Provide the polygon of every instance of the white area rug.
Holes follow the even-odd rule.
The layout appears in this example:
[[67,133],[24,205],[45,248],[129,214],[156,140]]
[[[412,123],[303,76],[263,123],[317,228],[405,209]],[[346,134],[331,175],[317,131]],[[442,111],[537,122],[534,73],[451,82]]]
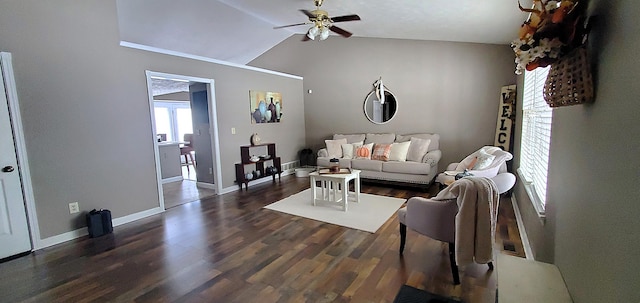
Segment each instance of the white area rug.
[[313,202],[311,198],[311,190],[308,189],[301,192],[266,206],[264,208],[270,209],[315,220],[347,227],[374,233],[394,214],[407,199],[389,197],[360,193],[360,203],[352,202],[350,198],[347,212],[342,211],[342,207],[336,203],[317,203],[317,206],[313,206]]

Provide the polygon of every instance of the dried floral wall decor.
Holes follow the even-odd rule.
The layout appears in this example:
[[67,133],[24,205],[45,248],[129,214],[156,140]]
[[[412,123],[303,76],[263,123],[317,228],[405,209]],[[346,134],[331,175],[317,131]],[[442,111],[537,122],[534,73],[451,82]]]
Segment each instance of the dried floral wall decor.
[[570,105],[590,102],[593,97],[593,92],[590,63],[585,45],[589,29],[588,20],[585,16],[586,0],[534,0],[532,9],[523,8],[518,2],[521,11],[529,13],[529,17],[521,26],[519,32],[519,38],[513,41],[511,45],[515,53],[516,74],[521,74],[525,69],[531,71],[538,67],[545,67],[551,65],[543,93],[546,102],[552,107]]
[[516,73],[521,74],[525,69],[530,71],[538,67],[545,67],[553,63],[560,57],[570,52],[575,48],[583,44],[586,37],[586,31],[584,13],[584,6],[580,0],[564,0],[560,1],[546,0],[534,0],[532,9],[523,8],[518,2],[521,11],[530,13],[529,17],[522,25],[519,31],[519,38],[510,43],[516,55]]

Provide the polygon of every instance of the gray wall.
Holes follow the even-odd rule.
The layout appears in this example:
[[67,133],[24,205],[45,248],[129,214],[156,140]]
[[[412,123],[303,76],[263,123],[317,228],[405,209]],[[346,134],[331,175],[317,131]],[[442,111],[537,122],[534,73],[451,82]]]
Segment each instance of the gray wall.
[[[590,38],[590,44],[595,74],[595,103],[554,109],[549,167],[546,221],[539,220],[522,186],[518,184],[515,193],[537,259],[555,263],[559,268],[575,302],[640,302],[640,278],[638,253],[640,249],[640,205],[637,200],[640,195],[639,155],[640,151],[640,110],[638,82],[640,66],[637,51],[640,47],[638,36],[640,25],[635,21],[640,14],[640,5],[637,1],[625,0],[608,1],[596,0],[590,2],[590,15],[597,16]],[[522,125],[519,119],[517,130]]]
[[[284,41],[249,64],[304,76],[306,133],[308,146],[316,150],[324,145],[324,141],[334,133],[391,132],[402,134],[420,132],[440,133],[441,137],[440,147],[444,154],[439,166],[442,170],[448,163],[460,160],[483,145],[493,145],[498,111],[500,88],[505,85],[514,84],[516,80],[511,49],[507,46],[464,43],[362,38],[353,37],[348,39],[333,36],[322,42],[311,41],[301,42],[301,35],[296,35]],[[378,125],[369,122],[363,112],[363,103],[373,84],[381,75],[387,89],[394,93],[398,101],[398,113],[388,124]]]
[[[99,207],[110,209],[115,218],[158,207],[158,192],[156,180],[151,125],[145,70],[215,79],[216,96],[220,134],[223,187],[231,187],[235,178],[233,163],[240,161],[239,146],[248,144],[251,133],[259,132],[264,140],[277,143],[279,152],[284,162],[295,160],[305,141],[303,111],[302,80],[289,78],[120,47],[115,0],[62,1],[48,2],[29,0],[0,2],[0,45],[3,51],[12,52],[32,178],[41,237],[46,238],[84,227],[82,215],[68,213],[68,202],[79,201],[82,212]],[[278,125],[256,126],[250,124],[248,92],[251,88],[283,92],[288,118]],[[237,135],[231,135],[230,127],[236,127]]]

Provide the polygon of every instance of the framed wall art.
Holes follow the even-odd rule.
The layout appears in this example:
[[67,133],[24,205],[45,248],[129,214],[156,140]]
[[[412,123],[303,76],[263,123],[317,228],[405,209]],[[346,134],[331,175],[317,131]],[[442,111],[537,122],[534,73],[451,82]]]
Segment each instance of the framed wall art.
[[250,110],[251,122],[252,124],[259,123],[278,123],[281,121],[283,113],[283,106],[281,93],[275,92],[254,91],[249,91],[250,97]]

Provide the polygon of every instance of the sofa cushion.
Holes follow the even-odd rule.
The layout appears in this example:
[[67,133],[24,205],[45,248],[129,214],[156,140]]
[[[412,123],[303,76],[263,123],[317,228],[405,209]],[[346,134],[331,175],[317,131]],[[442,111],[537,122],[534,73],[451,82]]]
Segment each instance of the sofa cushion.
[[431,141],[430,139],[423,139],[415,137],[412,137],[410,143],[409,149],[407,153],[406,160],[416,162],[422,162],[423,157],[426,153]]
[[326,147],[328,152],[328,157],[331,158],[341,158],[342,156],[342,149],[341,145],[347,143],[347,140],[343,138],[344,139],[332,140],[325,140]]
[[355,156],[355,149],[363,145],[363,142],[356,142],[356,143],[349,144],[351,143],[343,144],[341,145],[342,149],[342,158],[349,159],[353,159]]
[[374,144],[372,143],[368,143],[370,144],[365,144],[355,149],[354,154],[354,159],[371,159],[372,150]]
[[402,162],[406,161],[408,152],[411,142],[403,142],[401,143],[392,143],[391,146],[391,150],[389,156],[389,161],[398,161]]
[[395,134],[391,133],[383,133],[379,134],[367,133],[366,135],[365,144],[372,143],[390,144],[394,142],[396,137]]
[[431,141],[427,150],[427,151],[438,150],[439,148],[439,137],[441,137],[437,134],[423,133],[417,133],[415,134],[397,135],[395,140],[397,141],[395,142],[401,142],[410,141],[412,137],[423,139],[430,139]]
[[334,140],[342,139],[346,139],[347,141],[347,143],[351,143],[362,142],[365,140],[365,134],[334,134],[333,137]]
[[351,159],[351,168],[355,169],[373,171],[382,171],[382,165],[386,162],[375,160],[357,159],[353,159],[352,161]]
[[391,150],[391,144],[375,143],[373,149],[371,156],[372,161],[373,160],[388,161]]
[[382,167],[382,171],[385,172],[395,173],[414,174],[425,175],[429,174],[431,170],[431,166],[427,163],[411,162],[405,162],[392,161],[388,162],[383,162]]

